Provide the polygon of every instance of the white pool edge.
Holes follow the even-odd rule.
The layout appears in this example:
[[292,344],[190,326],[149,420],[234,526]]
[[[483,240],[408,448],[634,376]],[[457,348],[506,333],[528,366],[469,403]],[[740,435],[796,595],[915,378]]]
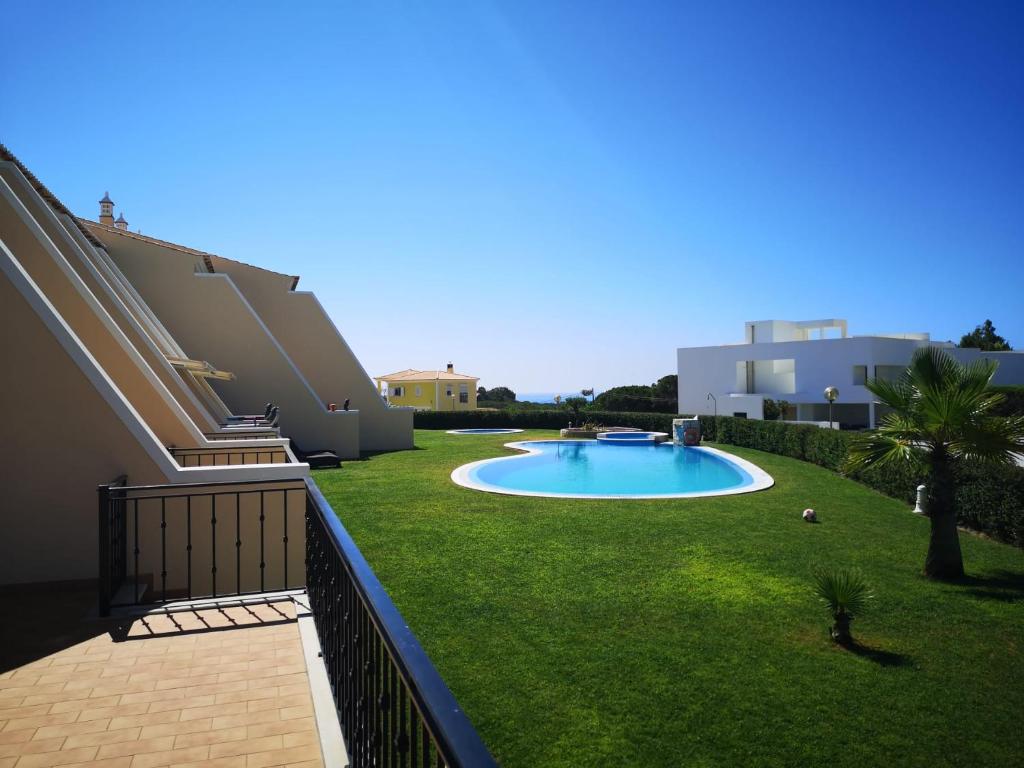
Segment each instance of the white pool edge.
[[598,442],[594,440],[575,440],[558,439],[554,440],[534,440],[506,443],[505,447],[520,451],[518,455],[497,457],[475,461],[456,468],[450,476],[454,483],[464,488],[503,495],[548,498],[577,499],[651,500],[664,499],[699,498],[744,494],[767,489],[774,485],[774,479],[769,474],[753,463],[735,455],[709,446],[691,447],[686,449],[704,451],[734,464],[751,477],[751,483],[740,487],[719,490],[666,494],[578,494],[528,491],[509,489],[480,482],[471,477],[472,470],[482,465],[499,461],[513,461],[541,452],[529,444],[540,442]]

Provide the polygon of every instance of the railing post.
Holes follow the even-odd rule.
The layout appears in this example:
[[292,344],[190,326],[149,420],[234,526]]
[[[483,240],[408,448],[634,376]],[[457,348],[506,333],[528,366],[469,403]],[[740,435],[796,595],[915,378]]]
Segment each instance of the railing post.
[[98,591],[99,595],[99,616],[105,617],[110,615],[111,592],[110,532],[110,484],[103,484],[98,487],[98,543],[99,565]]

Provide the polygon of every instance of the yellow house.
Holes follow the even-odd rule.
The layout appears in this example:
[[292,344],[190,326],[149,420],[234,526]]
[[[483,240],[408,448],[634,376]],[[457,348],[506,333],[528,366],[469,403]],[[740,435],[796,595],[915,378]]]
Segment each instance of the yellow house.
[[471,410],[477,408],[477,383],[480,378],[454,372],[454,364],[448,363],[446,371],[432,370],[425,371],[410,369],[375,378],[380,392],[392,405],[407,406],[435,410]]

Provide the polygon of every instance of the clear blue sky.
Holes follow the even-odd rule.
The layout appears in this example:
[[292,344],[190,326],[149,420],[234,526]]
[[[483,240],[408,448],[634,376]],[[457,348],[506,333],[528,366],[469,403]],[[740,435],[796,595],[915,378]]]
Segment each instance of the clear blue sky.
[[847,317],[853,333],[930,331],[936,339],[955,338],[989,317],[1016,346],[1024,343],[1024,2],[581,3],[468,0],[464,2],[358,3],[4,3],[5,37],[0,52],[0,137],[73,211],[93,217],[105,189],[142,232],[303,277],[301,286],[316,292],[371,374],[454,363],[491,385],[530,391],[648,382],[675,369],[675,347],[740,341],[744,319]]

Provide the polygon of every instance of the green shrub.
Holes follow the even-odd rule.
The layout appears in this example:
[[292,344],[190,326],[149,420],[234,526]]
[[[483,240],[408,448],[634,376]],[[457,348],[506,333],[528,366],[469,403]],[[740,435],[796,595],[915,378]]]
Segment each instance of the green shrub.
[[[706,439],[783,455],[816,464],[834,471],[839,471],[846,457],[852,433],[821,428],[816,426],[752,420],[723,416],[701,417],[702,431]],[[969,465],[959,471],[956,507],[960,524],[1017,546],[1024,546],[1024,468]],[[875,467],[851,474],[852,478],[880,492],[908,503],[915,502],[916,489],[924,478],[907,464],[888,467]]]
[[956,502],[959,521],[966,526],[983,532],[997,539],[1024,547],[1024,470],[1019,467],[988,467],[977,465],[969,465],[959,469]]
[[[552,408],[547,410],[505,411],[417,411],[414,415],[414,427],[426,429],[448,429],[494,427],[533,429],[560,429],[568,427],[574,416],[569,410]],[[674,414],[627,412],[615,412],[588,410],[581,414],[581,419],[607,427],[617,426],[632,427],[644,430],[671,433],[672,420],[679,417]]]
[[993,411],[994,415],[1005,416],[1017,416],[1024,415],[1024,386],[1001,386],[992,388],[1007,397],[1005,401]]

